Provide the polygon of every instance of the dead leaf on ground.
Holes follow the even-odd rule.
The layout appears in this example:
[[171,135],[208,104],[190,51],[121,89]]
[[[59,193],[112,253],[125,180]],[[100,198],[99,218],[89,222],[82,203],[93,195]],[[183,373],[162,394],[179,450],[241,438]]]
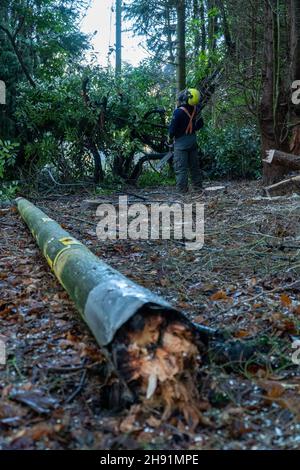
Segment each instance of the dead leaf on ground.
[[271,398],[276,398],[280,397],[285,393],[285,389],[283,385],[281,383],[273,381],[261,381],[257,384],[267,393],[267,397],[273,399]]
[[292,305],[292,301],[290,297],[286,294],[282,294],[280,297],[281,304],[285,307],[290,307],[288,306]]
[[213,294],[210,298],[212,301],[229,300],[228,296],[227,295],[224,291],[220,290],[222,291],[219,291]]

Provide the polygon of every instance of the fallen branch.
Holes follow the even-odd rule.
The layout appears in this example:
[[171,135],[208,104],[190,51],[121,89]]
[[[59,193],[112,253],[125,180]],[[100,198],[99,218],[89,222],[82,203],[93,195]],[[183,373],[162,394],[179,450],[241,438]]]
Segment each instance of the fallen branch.
[[296,176],[296,177],[291,178],[281,181],[280,182],[270,186],[264,188],[264,194],[269,197],[287,195],[287,194],[300,193],[300,176]]
[[69,397],[65,400],[65,404],[68,404],[72,402],[76,397],[76,396],[80,394],[84,386],[87,374],[87,370],[83,370],[80,380],[80,381],[78,385]]
[[84,186],[90,185],[94,186],[96,184],[93,182],[85,181],[73,183],[61,183],[57,181],[56,180],[53,175],[49,168],[46,168],[45,170],[48,174],[51,180],[56,186],[65,187],[69,186],[73,187],[78,186]]
[[165,157],[166,153],[149,153],[140,158],[133,169],[133,170],[128,180],[129,182],[134,183],[137,181],[142,171],[144,163],[149,162],[152,160],[161,160]]

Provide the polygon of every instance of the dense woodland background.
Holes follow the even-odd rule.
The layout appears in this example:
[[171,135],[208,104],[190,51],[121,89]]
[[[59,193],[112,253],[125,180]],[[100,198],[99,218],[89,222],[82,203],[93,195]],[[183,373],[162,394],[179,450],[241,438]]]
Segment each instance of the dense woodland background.
[[[300,0],[258,0],[128,0],[123,3],[122,17],[132,20],[133,32],[144,40],[151,55],[137,68],[121,62],[121,1],[117,0],[117,45],[108,52],[110,56],[116,51],[116,65],[109,60],[107,68],[99,66],[88,36],[80,32],[80,22],[89,4],[87,0],[10,0],[0,0],[0,77],[7,85],[7,105],[0,108],[1,143],[0,150],[0,176],[2,180],[2,196],[13,194],[20,182],[34,184],[47,177],[39,174],[46,164],[59,182],[86,180],[136,183],[142,167],[136,165],[136,156],[145,153],[166,153],[166,125],[174,108],[176,92],[186,86],[209,89],[209,98],[203,112],[206,126],[199,136],[203,168],[208,177],[256,178],[261,175],[261,158],[270,147],[300,154],[299,110],[291,102],[291,83],[300,77]],[[265,168],[264,177],[267,182],[273,182],[283,170]]]

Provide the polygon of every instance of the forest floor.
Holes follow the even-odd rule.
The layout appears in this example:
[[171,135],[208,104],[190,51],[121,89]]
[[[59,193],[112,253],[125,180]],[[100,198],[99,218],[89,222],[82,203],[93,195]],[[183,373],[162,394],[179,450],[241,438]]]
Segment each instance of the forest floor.
[[[267,336],[273,345],[261,365],[251,361],[235,370],[213,364],[203,364],[199,386],[201,397],[200,408],[211,424],[201,425],[192,431],[181,420],[162,422],[159,414],[147,413],[138,405],[123,411],[106,409],[102,395],[103,383],[101,368],[104,358],[92,336],[79,317],[67,295],[54,277],[25,225],[14,207],[0,207],[1,240],[0,246],[0,336],[7,344],[8,356],[6,366],[0,366],[0,449],[300,449],[300,367],[292,363],[293,343],[300,334],[300,259],[299,255],[300,225],[300,198],[295,196],[270,199],[261,198],[261,187],[259,182],[230,182],[225,191],[197,196],[188,194],[180,199],[185,202],[205,202],[205,244],[201,251],[187,251],[183,243],[176,241],[98,241],[95,232],[97,220],[95,211],[83,210],[81,204],[86,195],[40,198],[33,201],[74,236],[86,244],[96,255],[133,280],[166,298],[196,322],[216,328],[226,329],[236,338]],[[158,201],[173,202],[178,199],[174,188],[160,188],[132,191],[150,202]],[[119,193],[100,198],[117,203]],[[129,203],[139,201],[135,196],[129,196]]]

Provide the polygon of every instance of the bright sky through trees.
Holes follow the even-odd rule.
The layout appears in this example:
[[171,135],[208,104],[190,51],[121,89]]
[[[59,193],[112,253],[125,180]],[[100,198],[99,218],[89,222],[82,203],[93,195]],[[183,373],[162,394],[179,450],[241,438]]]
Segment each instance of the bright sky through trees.
[[[96,52],[98,52],[99,63],[103,65],[107,65],[107,56],[110,46],[114,47],[115,41],[115,0],[92,0],[90,9],[88,10],[87,14],[82,23],[82,30],[87,33],[93,33],[97,30],[97,33],[94,37],[92,42]],[[131,32],[126,31],[131,27],[128,23],[123,23],[123,46],[122,51],[123,57],[123,61],[127,62],[133,65],[137,65],[144,58],[148,56],[147,52],[139,44],[142,38],[138,37],[134,38]],[[114,65],[115,58],[113,53],[111,60]]]

